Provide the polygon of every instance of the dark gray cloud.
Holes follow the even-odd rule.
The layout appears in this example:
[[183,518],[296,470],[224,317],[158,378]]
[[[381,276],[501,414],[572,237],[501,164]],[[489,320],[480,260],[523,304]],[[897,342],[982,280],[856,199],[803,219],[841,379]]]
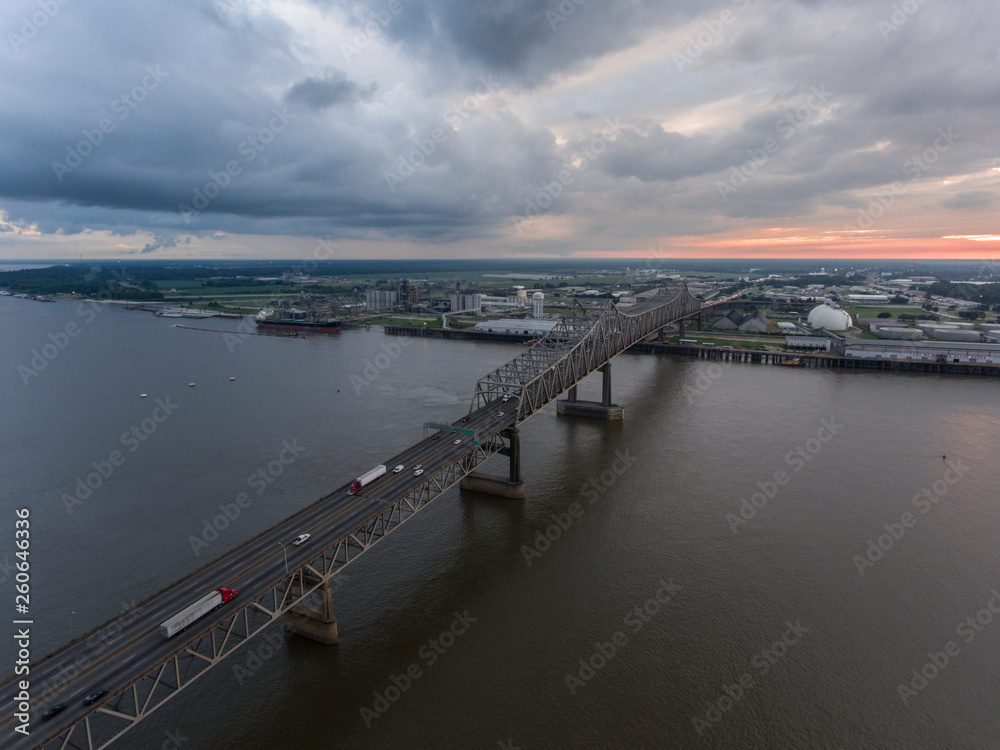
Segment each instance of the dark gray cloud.
[[973,191],[960,193],[955,197],[941,201],[941,205],[950,209],[964,209],[985,207],[993,203],[997,196],[995,193],[987,191]]
[[293,85],[282,99],[290,106],[302,105],[318,111],[334,106],[344,106],[370,99],[376,90],[376,85],[362,86],[348,79],[344,71],[335,69],[320,77],[310,77]]
[[[935,205],[943,211],[989,212],[1000,176],[1000,82],[995,34],[1000,8],[986,0],[920,4],[912,14],[858,1],[734,0],[663,2],[636,0],[366,0],[272,4],[269,0],[152,1],[136,6],[101,0],[61,5],[40,29],[25,26],[39,6],[32,0],[11,0],[0,14],[0,209],[12,223],[48,234],[103,231],[119,237],[143,231],[153,236],[140,253],[168,252],[185,237],[216,232],[452,241],[502,237],[564,170],[571,178],[544,212],[551,217],[572,217],[606,238],[721,231],[735,220],[849,214],[894,183],[903,184],[898,205]],[[551,247],[573,246],[561,237]]]

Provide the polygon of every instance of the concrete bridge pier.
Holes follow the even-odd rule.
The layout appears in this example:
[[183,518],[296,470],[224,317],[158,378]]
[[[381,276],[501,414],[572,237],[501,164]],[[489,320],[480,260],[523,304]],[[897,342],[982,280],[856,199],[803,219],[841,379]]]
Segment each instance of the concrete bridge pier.
[[612,390],[611,363],[609,362],[600,368],[603,377],[601,402],[581,401],[577,399],[577,387],[573,386],[567,392],[567,399],[557,401],[557,414],[585,417],[610,421],[622,420],[624,415],[624,407],[612,403]]
[[525,495],[524,483],[522,478],[521,469],[519,437],[519,430],[513,427],[505,430],[500,433],[503,438],[507,439],[508,444],[498,452],[509,457],[509,468],[508,477],[473,471],[460,480],[460,488],[467,490],[512,499],[523,499]]
[[681,339],[685,338],[685,321],[683,318],[678,321],[679,325],[679,338]]
[[338,644],[339,640],[337,622],[332,610],[332,594],[330,582],[326,581],[319,589],[321,604],[318,610],[303,604],[296,605],[283,615],[284,630],[310,639],[326,645]]

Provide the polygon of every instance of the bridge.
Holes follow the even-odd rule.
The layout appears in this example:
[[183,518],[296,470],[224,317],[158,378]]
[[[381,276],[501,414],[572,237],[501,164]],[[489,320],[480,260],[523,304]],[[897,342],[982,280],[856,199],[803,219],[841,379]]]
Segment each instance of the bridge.
[[[653,296],[627,308],[610,303],[597,311],[575,306],[551,333],[516,358],[478,381],[468,414],[451,425],[430,425],[433,433],[384,462],[390,472],[351,495],[347,484],[117,617],[32,664],[30,678],[29,736],[16,730],[25,723],[19,704],[19,680],[12,676],[0,686],[0,748],[104,748],[280,619],[286,630],[327,643],[337,642],[336,619],[332,612],[330,579],[454,485],[508,497],[524,497],[517,426],[566,392],[567,398],[557,404],[559,412],[609,419],[621,418],[622,407],[611,404],[611,359],[671,324],[694,316],[717,303],[702,304],[683,286],[661,289]],[[160,623],[218,587],[234,588],[238,595],[170,639],[160,634]],[[575,397],[578,383],[593,372],[602,371],[604,386],[601,402],[582,402]],[[475,470],[498,453],[509,458],[509,473],[494,477]],[[41,714],[59,704],[66,707],[46,721]],[[311,535],[305,543],[293,547],[291,540],[303,532]],[[86,706],[82,699],[98,690],[108,691]]]

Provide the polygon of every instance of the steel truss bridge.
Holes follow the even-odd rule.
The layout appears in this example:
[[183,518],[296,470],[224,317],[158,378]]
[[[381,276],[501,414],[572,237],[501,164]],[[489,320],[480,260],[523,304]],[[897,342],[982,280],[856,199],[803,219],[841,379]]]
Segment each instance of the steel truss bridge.
[[[682,285],[660,288],[655,295],[627,308],[609,303],[597,311],[575,306],[556,327],[528,350],[478,381],[468,416],[386,461],[385,465],[424,463],[424,474],[389,474],[351,496],[344,486],[115,619],[31,665],[30,736],[14,732],[19,723],[8,710],[0,719],[0,746],[97,749],[107,746],[287,614],[319,599],[329,611],[330,582],[333,577],[497,453],[517,457],[516,427],[568,390],[575,396],[575,386],[590,374],[605,367],[605,392],[610,391],[606,368],[613,358],[671,323],[697,315],[707,307]],[[231,586],[241,593],[232,601],[195,622],[189,630],[168,641],[159,634],[159,623],[217,586]],[[13,676],[0,686],[4,706],[16,706],[17,682]],[[284,543],[308,525],[313,536],[304,547],[286,547]],[[109,691],[89,706],[82,706],[81,697],[99,685]],[[43,711],[63,702],[67,708],[46,722],[41,720]],[[467,436],[461,442],[452,439],[457,434]]]

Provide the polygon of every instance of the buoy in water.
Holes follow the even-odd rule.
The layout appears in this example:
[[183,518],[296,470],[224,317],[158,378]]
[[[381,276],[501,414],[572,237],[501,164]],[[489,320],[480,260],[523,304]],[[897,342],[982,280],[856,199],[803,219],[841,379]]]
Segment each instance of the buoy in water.
[[147,394],[146,393],[142,393],[141,395],[140,393],[140,398],[146,398],[147,396]]

